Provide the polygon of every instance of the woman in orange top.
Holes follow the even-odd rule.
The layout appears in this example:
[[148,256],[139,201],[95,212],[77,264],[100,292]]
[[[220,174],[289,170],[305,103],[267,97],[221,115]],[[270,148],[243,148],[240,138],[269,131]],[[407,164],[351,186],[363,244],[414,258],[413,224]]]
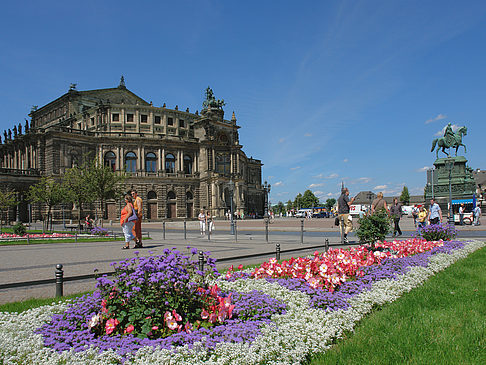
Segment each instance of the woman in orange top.
[[122,228],[125,238],[125,246],[121,249],[129,249],[129,242],[135,239],[135,237],[132,233],[132,229],[134,225],[134,221],[128,221],[128,218],[133,215],[134,208],[132,203],[132,199],[130,195],[125,195],[125,201],[126,205],[121,212],[120,224]]

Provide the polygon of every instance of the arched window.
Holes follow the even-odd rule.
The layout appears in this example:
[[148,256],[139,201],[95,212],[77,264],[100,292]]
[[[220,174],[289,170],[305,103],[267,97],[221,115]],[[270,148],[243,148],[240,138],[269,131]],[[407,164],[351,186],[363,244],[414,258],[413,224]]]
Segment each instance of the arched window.
[[157,159],[155,154],[153,153],[147,153],[146,156],[146,172],[150,172],[152,173],[156,172],[156,165]]
[[193,196],[192,192],[188,191],[187,193],[186,191],[186,200],[193,200]]
[[170,200],[176,199],[176,195],[174,191],[169,191],[167,194],[167,199]]
[[147,195],[147,198],[148,200],[157,199],[157,195],[156,192],[152,191],[149,191]]
[[184,172],[186,174],[192,174],[192,159],[190,156],[186,155],[185,154],[183,158]]
[[110,167],[111,171],[115,171],[116,167],[116,155],[112,152],[110,151],[106,153],[104,159],[104,165]]
[[173,154],[167,154],[165,160],[165,171],[168,173],[174,173],[175,171],[175,158]]
[[136,172],[136,166],[137,158],[136,154],[132,152],[128,152],[125,156],[125,160],[126,172]]
[[218,153],[216,156],[216,171],[221,174],[226,175],[230,173],[230,166],[231,162],[230,155],[227,153]]
[[70,156],[70,166],[71,168],[75,167],[79,165],[78,162],[78,155],[76,153],[72,152]]

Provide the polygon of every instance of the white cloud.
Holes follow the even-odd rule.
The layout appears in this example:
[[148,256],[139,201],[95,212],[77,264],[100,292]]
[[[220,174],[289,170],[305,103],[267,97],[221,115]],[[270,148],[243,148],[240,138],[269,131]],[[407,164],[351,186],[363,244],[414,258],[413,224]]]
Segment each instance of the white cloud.
[[347,163],[349,161],[346,157],[343,161],[345,163]]
[[330,192],[330,193],[327,194],[328,197],[331,197],[335,195],[335,194]]
[[279,181],[273,184],[274,187],[282,186],[283,184],[283,182],[281,181]]
[[380,190],[387,189],[388,187],[388,185],[380,185],[376,186],[372,189],[375,190]]
[[362,183],[369,183],[372,179],[368,177],[361,177],[357,179],[357,182]]
[[337,178],[340,176],[336,173],[332,173],[329,175],[325,176],[325,175],[321,173],[321,174],[314,176],[314,178],[325,179],[332,179]]
[[324,183],[318,183],[316,184],[312,184],[307,187],[310,189],[317,187],[321,187],[325,185]]
[[297,166],[290,168],[290,170],[296,170],[301,168],[301,166]]
[[425,124],[427,124],[440,120],[447,118],[447,116],[443,114],[438,114],[436,117],[429,119],[425,121]]
[[286,138],[280,138],[278,141],[279,144],[281,144],[285,142],[286,140]]
[[304,136],[306,137],[310,137],[313,135],[310,133],[305,133]]
[[431,166],[425,166],[421,168],[414,170],[417,172],[424,172],[432,168]]

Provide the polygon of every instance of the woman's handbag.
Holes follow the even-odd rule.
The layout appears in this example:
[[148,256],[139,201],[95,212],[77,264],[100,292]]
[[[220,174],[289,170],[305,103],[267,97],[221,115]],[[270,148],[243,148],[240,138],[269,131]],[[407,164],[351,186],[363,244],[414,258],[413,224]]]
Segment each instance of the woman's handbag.
[[131,209],[132,207],[132,213],[133,213],[128,219],[129,222],[138,220],[138,217],[132,204]]
[[335,226],[339,226],[340,224],[339,217],[336,217],[334,223]]

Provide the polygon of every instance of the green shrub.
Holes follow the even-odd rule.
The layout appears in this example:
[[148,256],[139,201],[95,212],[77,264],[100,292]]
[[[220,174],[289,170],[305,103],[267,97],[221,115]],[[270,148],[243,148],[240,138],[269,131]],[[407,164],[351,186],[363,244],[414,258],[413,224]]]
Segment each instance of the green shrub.
[[371,215],[362,218],[358,221],[360,225],[356,233],[361,243],[368,242],[372,244],[379,240],[382,241],[385,237],[390,231],[391,227],[391,219],[385,210],[381,210]]
[[26,233],[26,229],[24,225],[20,222],[18,222],[13,226],[13,230],[14,234],[18,235],[19,236],[24,236]]

